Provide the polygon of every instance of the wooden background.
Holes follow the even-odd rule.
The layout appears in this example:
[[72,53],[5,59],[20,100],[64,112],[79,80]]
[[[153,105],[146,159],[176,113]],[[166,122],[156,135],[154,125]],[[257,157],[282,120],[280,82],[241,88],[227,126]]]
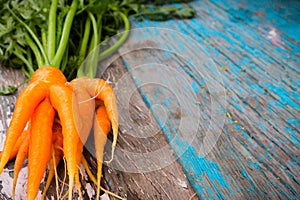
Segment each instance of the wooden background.
[[[186,20],[172,20],[165,22],[138,21],[131,20],[132,29],[152,27],[171,29],[169,34],[163,30],[159,31],[140,30],[140,34],[132,34],[127,42],[120,50],[116,59],[100,76],[111,81],[117,93],[120,115],[120,135],[116,160],[109,166],[105,166],[103,185],[110,190],[130,199],[296,199],[300,199],[299,156],[300,97],[299,93],[300,53],[300,2],[295,0],[268,0],[264,1],[254,0],[230,1],[206,0],[189,3],[197,10],[196,18]],[[0,96],[0,131],[3,138],[12,113],[17,94],[8,96]],[[20,71],[0,67],[0,86],[8,84],[18,84],[25,80]],[[0,176],[0,198],[7,199],[10,193],[13,162],[6,169]],[[23,199],[26,186],[26,162],[21,173],[18,186],[18,198]],[[86,199],[94,195],[94,185],[84,177],[83,182]],[[138,49],[139,45],[151,47],[125,53],[129,49]],[[130,156],[131,152],[138,153],[143,158]],[[55,195],[53,185],[48,197]],[[206,144],[204,139],[209,136],[214,136]],[[166,51],[162,46],[176,51]],[[178,31],[182,38],[171,30]],[[205,151],[206,146],[214,148]],[[61,166],[61,176],[63,176],[63,166]],[[165,151],[156,153],[161,149]],[[157,156],[155,160],[151,155]]]

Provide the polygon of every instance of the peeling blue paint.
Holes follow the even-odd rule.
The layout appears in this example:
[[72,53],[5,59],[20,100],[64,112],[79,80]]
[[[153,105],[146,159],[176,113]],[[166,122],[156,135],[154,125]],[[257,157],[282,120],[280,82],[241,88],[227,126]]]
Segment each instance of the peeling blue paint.
[[200,92],[196,83],[197,82],[193,82],[192,81],[191,86],[195,93],[196,92],[198,95]]
[[267,86],[265,87],[269,89],[280,97],[280,102],[284,105],[288,105],[295,109],[300,110],[300,105],[295,102],[289,98],[290,94],[291,93],[286,92],[285,88],[284,88],[281,86],[277,86],[277,87],[271,84],[267,83],[264,84]]
[[[188,176],[191,181],[196,182],[203,182],[203,179],[207,178],[204,176],[207,176],[209,180],[213,182],[214,188],[218,189],[217,196],[218,198],[225,199],[225,197],[220,190],[218,186],[219,184],[221,188],[228,190],[228,192],[233,192],[226,180],[223,177],[221,173],[221,169],[219,168],[218,164],[212,161],[210,161],[204,158],[199,157],[196,155],[194,147],[190,146],[189,146],[187,150],[179,159],[179,160],[184,166],[187,165],[189,166]],[[203,188],[198,186],[199,185],[194,185],[195,188],[198,193],[199,191],[199,196],[204,195],[205,190],[204,192]],[[183,141],[178,141],[177,145],[177,148],[181,146],[182,145],[189,145],[184,143]],[[216,196],[211,196],[211,198],[216,198]],[[213,193],[210,194],[213,195]]]
[[288,123],[297,127],[300,128],[300,119],[288,118],[287,121]]
[[288,134],[289,133],[292,139],[293,143],[297,146],[298,146],[299,149],[300,147],[299,138],[296,134],[296,132],[295,134],[296,130],[292,130],[294,129],[289,126],[285,126],[284,128],[285,132],[286,130]]

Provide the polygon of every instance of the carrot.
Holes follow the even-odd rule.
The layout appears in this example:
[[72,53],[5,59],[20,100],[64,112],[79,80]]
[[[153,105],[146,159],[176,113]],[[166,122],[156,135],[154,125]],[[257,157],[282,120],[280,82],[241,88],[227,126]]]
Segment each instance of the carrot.
[[[78,103],[78,106],[80,118],[80,124],[78,132],[79,132],[82,143],[85,144],[91,130],[93,123],[95,105],[95,101],[91,97],[87,90],[82,86],[81,82],[77,79],[73,79],[70,83],[70,87],[72,90],[74,94],[74,98],[76,98],[76,102]],[[81,153],[80,151],[79,158],[78,156],[80,162],[81,159]]]
[[[21,145],[23,142],[28,132],[28,129],[25,129],[17,140],[17,141],[12,150],[9,158],[9,161],[13,159],[17,154]],[[2,153],[1,151],[0,154],[0,158],[1,160]]]
[[[108,82],[105,81],[101,79],[90,79],[90,83],[89,81],[88,84],[87,88],[90,89],[94,89],[94,93],[92,95],[99,99],[103,101],[105,106],[107,115],[111,123],[113,132],[112,154],[111,159],[109,162],[112,161],[117,140],[118,132],[118,112],[115,94],[113,89]],[[97,85],[96,86],[95,90],[93,85]]]
[[30,136],[30,129],[26,129],[28,130],[24,131],[26,134],[25,138],[23,139],[22,144],[21,144],[17,153],[15,162],[14,167],[14,176],[13,183],[12,194],[13,200],[15,197],[15,190],[19,173],[22,167],[22,165],[24,161],[27,157],[28,156],[28,152]]
[[52,143],[54,150],[55,156],[55,160],[58,162],[63,155],[63,151],[62,153],[63,147],[63,141],[62,128],[60,124],[56,122],[54,122],[52,128]]
[[104,80],[100,79],[95,79],[97,78],[91,79],[86,77],[82,77],[77,79],[77,81],[81,83],[87,90],[91,96],[95,98],[103,101],[106,108],[107,114],[110,121],[112,125],[113,134],[112,153],[111,160],[107,162],[111,162],[113,158],[114,152],[116,145],[118,133],[118,112],[115,94],[113,89],[110,85],[109,83]]
[[36,70],[33,74],[30,80],[30,84],[31,83],[39,81],[43,81],[47,83],[52,83],[63,84],[67,82],[67,81],[64,75],[58,68],[50,66],[45,66]]
[[78,110],[77,103],[73,103],[72,101],[76,101],[76,98],[72,98],[73,95],[71,89],[63,85],[51,85],[49,88],[50,95],[50,99],[52,106],[57,110],[60,121],[62,126],[63,142],[63,152],[65,156],[67,163],[67,167],[69,178],[69,197],[68,195],[69,200],[72,200],[72,193],[74,185],[74,179],[76,174],[78,170],[77,165],[76,152],[77,154],[77,145],[80,139],[77,131],[77,127],[79,118],[78,115],[79,115]]
[[[101,105],[97,108],[96,113],[96,117],[94,123],[94,140],[96,153],[97,163],[97,186],[99,186],[102,175],[102,168],[103,158],[104,148],[107,140],[107,136],[111,128],[111,124],[109,119],[107,113],[106,109],[104,105]],[[100,189],[101,188],[97,187],[97,194],[96,199],[100,199]]]
[[63,156],[63,152],[62,151],[63,147],[63,143],[62,128],[60,124],[55,122],[53,123],[52,132],[52,145],[53,149],[52,153],[54,153],[54,155],[50,158],[49,167],[50,165],[49,171],[44,189],[43,188],[42,199],[44,199],[45,198],[47,191],[50,186],[50,185],[55,173],[55,169]]
[[41,67],[33,74],[29,84],[22,90],[17,100],[15,105],[15,109],[13,114],[12,119],[7,131],[7,138],[6,138],[0,162],[0,174],[8,161],[10,157],[11,151],[13,151],[13,147],[17,140],[21,134],[26,124],[33,112],[36,107],[48,94],[48,83],[65,83],[66,79],[60,70],[54,67]]
[[[94,100],[90,95],[86,89],[82,86],[81,82],[77,79],[73,79],[69,85],[72,89],[74,93],[74,99],[75,97],[77,99],[80,118],[80,124],[78,132],[80,137],[80,141],[77,145],[77,153],[76,155],[77,165],[79,165],[81,161],[81,157],[83,149],[83,145],[84,145],[88,137],[92,127],[93,122],[95,105]],[[75,176],[76,184],[78,189],[81,187],[79,179],[79,175],[77,172]]]
[[[76,158],[76,166],[79,167],[81,161],[81,157],[83,150],[83,144],[82,140],[79,140],[77,144],[77,151],[75,156]],[[81,189],[81,185],[79,175],[79,170],[77,170],[75,174],[75,178],[76,186],[77,187],[80,199],[82,199]]]
[[33,82],[26,86],[21,92],[17,100],[15,105],[15,109],[9,126],[7,132],[7,136],[4,145],[0,162],[0,174],[8,161],[10,157],[10,155],[13,150],[15,144],[23,131],[25,126],[32,114],[37,105],[46,97],[48,92],[46,83],[41,82]]
[[[77,160],[77,165],[79,165],[81,161],[81,157],[83,149],[83,145],[84,145],[88,137],[92,127],[93,122],[95,105],[94,100],[90,95],[88,92],[82,85],[78,79],[73,79],[70,84],[70,89],[71,87],[74,93],[74,99],[75,97],[77,99],[80,118],[80,124],[78,132],[80,137],[80,141],[77,145],[77,152],[76,156]],[[75,178],[77,187],[78,188],[80,187],[79,174],[77,173]]]
[[31,120],[31,133],[30,131],[31,136],[29,142],[28,165],[28,172],[27,195],[27,199],[32,200],[36,197],[40,183],[46,170],[47,164],[49,160],[52,141],[52,127],[54,120],[55,115],[55,111],[50,102],[48,97],[41,102],[35,110],[33,114]]
[[20,147],[25,140],[25,138],[27,138],[28,133],[30,129],[28,126],[26,130],[25,128],[20,136],[17,140],[16,144],[15,144],[13,149],[10,155],[10,159],[9,160],[13,159],[17,154],[19,150]]

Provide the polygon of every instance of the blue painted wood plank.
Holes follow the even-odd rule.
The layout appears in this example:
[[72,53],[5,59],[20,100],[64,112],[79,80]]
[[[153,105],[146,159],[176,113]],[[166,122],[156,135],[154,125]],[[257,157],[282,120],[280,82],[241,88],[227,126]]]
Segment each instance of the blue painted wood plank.
[[[196,19],[181,21],[160,23],[147,21],[140,23],[135,23],[133,27],[144,27],[151,26],[172,28],[189,35],[202,44],[203,50],[210,54],[218,64],[219,70],[223,75],[223,80],[229,96],[227,108],[228,121],[225,125],[224,130],[223,143],[213,151],[212,155],[202,158],[197,155],[196,143],[187,150],[179,159],[187,173],[190,180],[201,198],[239,198],[242,192],[243,197],[253,198],[263,196],[268,198],[277,197],[294,199],[299,195],[299,151],[299,95],[298,91],[299,81],[299,69],[297,53],[299,48],[297,41],[291,39],[287,35],[283,37],[286,47],[282,48],[274,48],[272,41],[268,41],[260,29],[255,29],[233,14],[227,11],[226,6],[220,8],[214,3],[205,1],[193,3],[202,14],[207,11],[205,16],[198,15]],[[201,100],[207,99],[200,88],[206,87],[202,77],[196,74],[197,68],[186,69],[183,65],[184,70],[191,78],[191,84],[195,92],[200,91]],[[147,94],[143,95],[143,90],[140,91],[150,108],[154,102],[149,100],[155,98],[157,103],[161,99],[155,95]],[[163,130],[169,139],[174,137],[172,130],[173,125],[171,121]],[[189,145],[180,140],[173,147],[179,154],[182,146]],[[295,62],[286,62],[288,54],[292,56]],[[161,61],[168,61],[167,56],[162,57],[156,56]],[[177,44],[181,48],[185,48],[185,44]],[[229,17],[238,19],[228,21]],[[175,61],[182,64],[180,58]],[[168,110],[173,111],[170,104]],[[233,173],[234,169],[238,170],[238,173]],[[242,176],[248,184],[242,181]],[[239,176],[237,181],[234,175]],[[207,126],[204,121],[203,127]],[[210,104],[206,103],[204,107]],[[230,167],[228,161],[232,164]]]
[[282,1],[269,0],[267,1],[261,1],[257,0],[253,1],[249,1],[245,0],[239,1],[228,0],[224,1],[213,0],[212,2],[226,10],[237,20],[241,20],[253,26],[259,25],[260,27],[262,24],[269,25],[269,28],[274,27],[285,34],[285,42],[289,42],[289,38],[292,38],[294,40],[300,41],[300,27],[299,29],[300,17],[299,8],[300,4],[298,0]]
[[[224,74],[228,77],[229,81],[226,83],[226,87],[230,88],[231,86],[235,86],[235,84],[242,83],[245,81],[251,81],[251,77],[247,77],[245,74],[247,73],[242,73],[242,68],[234,63],[232,63],[230,59],[226,59],[223,63],[220,64],[221,66],[225,64],[227,66],[228,66],[229,71],[233,73],[234,74],[228,74],[230,75]],[[260,83],[262,81],[258,81],[253,84],[246,85],[244,84],[239,84],[239,87],[230,89],[234,91],[238,91],[242,92],[241,96],[245,95],[252,91],[256,89],[260,91],[260,93],[264,94],[265,92],[266,87]],[[184,24],[186,23],[181,23],[179,27],[182,28],[179,30],[183,31],[185,28],[185,31],[189,30],[189,27]],[[270,99],[271,103],[271,108],[275,106],[280,105],[285,102],[277,101],[275,99],[275,105],[271,102],[274,101]],[[238,80],[235,83],[229,80],[233,78]],[[275,80],[273,81],[269,75],[268,78],[271,82],[278,82]],[[259,76],[259,74],[255,73],[256,69],[250,72],[250,76],[252,72]],[[206,27],[201,27],[202,33],[204,32],[205,28]],[[177,23],[172,24],[170,21],[169,26],[170,24],[175,26],[172,27],[175,27]],[[192,23],[193,27],[197,26],[198,25]],[[297,96],[296,92],[293,91],[293,94]],[[221,63],[218,61],[219,59],[218,57],[215,61]],[[259,96],[259,94],[256,95],[254,92],[253,96],[256,98],[254,95]],[[214,53],[218,53],[220,54],[218,50]],[[293,106],[294,102],[290,101]],[[246,86],[246,90],[242,89]],[[262,80],[265,77],[261,76]],[[276,112],[278,107],[277,106],[275,110]],[[220,57],[222,54],[218,56]],[[263,65],[260,67],[264,67]],[[295,116],[291,116],[292,118]],[[259,73],[262,74],[264,73]]]

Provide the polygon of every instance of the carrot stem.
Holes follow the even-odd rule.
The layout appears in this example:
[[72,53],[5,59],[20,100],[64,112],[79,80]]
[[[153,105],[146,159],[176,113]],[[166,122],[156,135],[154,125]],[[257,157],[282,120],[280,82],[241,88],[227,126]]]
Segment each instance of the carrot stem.
[[92,39],[93,44],[90,45],[90,48],[91,58],[87,60],[91,62],[86,63],[88,64],[88,70],[89,68],[87,75],[88,77],[93,78],[95,77],[97,66],[97,61],[96,56],[98,53],[98,39],[99,41],[98,34],[98,29],[96,20],[94,16],[91,12],[88,12],[89,18],[91,19],[93,30],[93,41]]
[[55,55],[56,41],[56,17],[57,13],[56,12],[57,10],[58,0],[53,0],[51,4],[49,15],[48,30],[47,51],[49,59],[52,60]]
[[123,44],[127,38],[129,34],[130,24],[130,23],[127,17],[124,13],[120,12],[119,13],[120,15],[123,20],[124,24],[124,30],[123,34],[119,40],[112,46],[107,49],[101,53],[100,54],[99,59],[101,60],[105,58],[110,55],[117,50],[117,48]]
[[21,60],[24,62],[29,71],[29,77],[34,71],[32,68],[32,67],[28,61],[24,56],[17,52],[13,52],[14,54],[15,55]]
[[91,25],[91,21],[90,18],[87,18],[85,25],[85,29],[83,38],[81,44],[79,52],[79,55],[78,66],[80,66],[77,73],[77,77],[81,77],[86,75],[84,73],[83,70],[83,62],[86,54],[87,46],[89,39]]
[[63,61],[60,66],[60,69],[63,73],[68,63],[69,49],[67,46],[65,53],[64,51],[64,56],[65,60],[64,58]]
[[44,47],[45,50],[47,47],[47,34],[45,29],[43,27],[41,30],[41,34],[42,44]]
[[78,4],[78,2],[77,0],[73,0],[69,11],[66,17],[63,28],[62,33],[58,47],[55,55],[51,64],[56,67],[59,67],[66,47],[68,43],[68,39],[69,37],[72,24],[74,17],[75,16]]
[[[29,46],[33,52],[36,58],[37,63],[39,67],[41,67],[45,64],[43,64],[43,60],[40,53],[38,48],[34,42],[32,40],[28,34],[25,34],[25,37],[27,41]],[[33,69],[32,69],[30,73],[32,74],[34,72]],[[31,66],[30,68],[32,68]]]

